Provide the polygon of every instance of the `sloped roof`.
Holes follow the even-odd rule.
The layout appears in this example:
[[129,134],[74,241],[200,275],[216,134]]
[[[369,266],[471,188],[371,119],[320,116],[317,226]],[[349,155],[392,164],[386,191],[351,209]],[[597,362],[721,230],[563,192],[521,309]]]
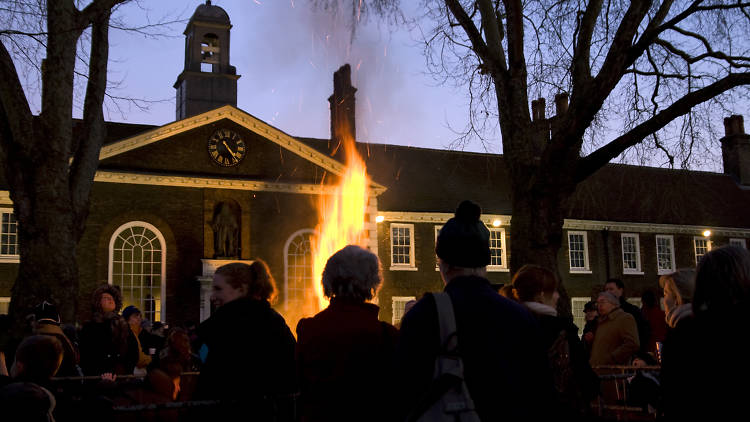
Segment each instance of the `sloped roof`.
[[[750,227],[750,189],[741,187],[728,175],[698,171],[677,170],[617,164],[609,164],[579,185],[571,199],[566,217],[572,219],[660,224],[699,225],[742,228]],[[509,179],[503,155],[429,149],[380,144],[357,143],[373,181],[389,188],[378,198],[378,209],[385,211],[422,212],[452,212],[462,199],[476,200],[486,213],[512,215]],[[297,138],[320,151],[330,154],[330,140]],[[337,151],[333,156],[338,158],[341,153]]]

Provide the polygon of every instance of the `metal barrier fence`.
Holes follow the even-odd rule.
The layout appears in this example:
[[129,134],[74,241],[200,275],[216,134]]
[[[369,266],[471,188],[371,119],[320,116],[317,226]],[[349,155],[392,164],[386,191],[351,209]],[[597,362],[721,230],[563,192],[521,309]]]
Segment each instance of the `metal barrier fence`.
[[640,372],[647,372],[655,375],[661,370],[660,366],[645,366],[639,367],[623,365],[606,365],[592,368],[600,378],[600,398],[592,406],[595,414],[604,419],[613,420],[647,421],[656,419],[658,415],[657,409],[649,405],[634,406],[630,396],[630,381]]

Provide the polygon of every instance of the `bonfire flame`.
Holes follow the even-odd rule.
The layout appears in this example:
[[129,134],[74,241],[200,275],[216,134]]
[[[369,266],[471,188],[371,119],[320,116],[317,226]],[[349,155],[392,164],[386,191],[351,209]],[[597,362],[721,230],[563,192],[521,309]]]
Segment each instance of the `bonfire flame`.
[[328,299],[324,296],[322,286],[320,282],[325,264],[330,256],[345,246],[351,244],[359,245],[363,247],[367,247],[367,232],[365,228],[365,218],[369,194],[368,187],[370,182],[364,162],[356,150],[354,138],[346,135],[342,141],[346,157],[347,166],[339,184],[335,189],[332,195],[321,195],[319,205],[319,221],[316,231],[318,235],[313,250],[313,287],[319,311],[328,306]]

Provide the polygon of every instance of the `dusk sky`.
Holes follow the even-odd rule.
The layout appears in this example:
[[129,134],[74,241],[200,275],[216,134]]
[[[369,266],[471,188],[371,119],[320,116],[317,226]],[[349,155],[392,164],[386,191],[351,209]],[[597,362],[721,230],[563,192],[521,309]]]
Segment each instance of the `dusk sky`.
[[[360,141],[438,148],[446,148],[456,137],[447,124],[462,130],[467,118],[467,88],[439,84],[425,73],[425,64],[418,38],[403,27],[394,32],[373,18],[367,26],[360,27],[352,45],[345,18],[335,18],[323,11],[314,11],[309,0],[219,0],[212,3],[227,10],[232,23],[230,61],[241,76],[238,82],[238,107],[294,136],[329,138],[329,112],[327,98],[332,94],[332,73],[345,63],[351,63],[353,84],[357,89],[357,134]],[[124,113],[108,106],[107,120],[161,125],[175,120],[174,83],[183,66],[185,23],[173,24],[166,37],[151,39],[132,33],[111,30],[110,81],[122,81],[115,95],[166,101],[152,104],[147,112],[125,105]],[[163,0],[142,2],[150,10],[146,12],[130,4],[118,11],[130,25],[141,25],[148,16],[152,21],[161,17],[188,19],[201,1]],[[466,149],[483,150],[478,142]],[[493,152],[500,152],[498,140]]]

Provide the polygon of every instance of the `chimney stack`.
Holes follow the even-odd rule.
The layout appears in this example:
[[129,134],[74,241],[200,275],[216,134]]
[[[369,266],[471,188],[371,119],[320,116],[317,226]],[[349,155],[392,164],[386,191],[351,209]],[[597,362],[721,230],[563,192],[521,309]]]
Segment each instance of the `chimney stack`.
[[334,141],[334,149],[337,149],[342,143],[346,136],[350,136],[352,140],[356,140],[355,111],[355,92],[358,90],[351,85],[351,69],[349,64],[345,64],[338,69],[334,74],[333,83],[334,87],[333,94],[329,97],[331,121],[331,140]]
[[543,121],[546,117],[546,101],[542,96],[536,100],[532,100],[532,121],[538,122],[539,121]]
[[721,139],[724,174],[730,175],[739,183],[746,186],[750,186],[750,135],[745,133],[743,118],[741,115],[734,115],[724,119],[725,132],[725,136]]
[[568,108],[568,93],[564,92],[555,95],[556,116],[561,116],[567,112]]

